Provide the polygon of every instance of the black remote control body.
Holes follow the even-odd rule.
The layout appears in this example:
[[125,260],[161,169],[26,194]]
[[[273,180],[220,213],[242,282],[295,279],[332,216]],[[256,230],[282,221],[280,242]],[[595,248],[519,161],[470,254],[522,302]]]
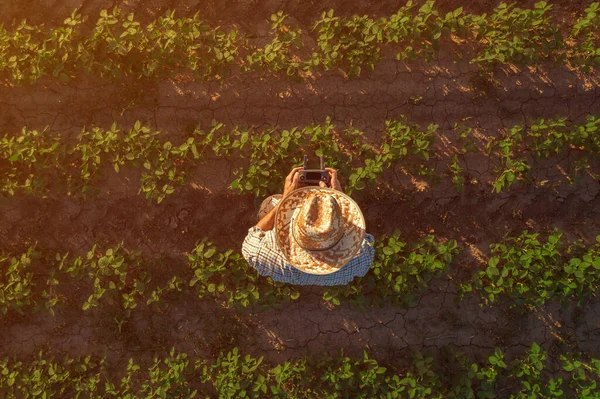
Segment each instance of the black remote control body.
[[299,178],[299,182],[308,185],[318,185],[321,181],[329,186],[330,182],[330,176],[328,171],[324,169],[324,157],[320,156],[320,169],[308,169],[307,165],[308,163],[308,156],[304,155],[304,159],[303,170],[299,171],[300,176]]

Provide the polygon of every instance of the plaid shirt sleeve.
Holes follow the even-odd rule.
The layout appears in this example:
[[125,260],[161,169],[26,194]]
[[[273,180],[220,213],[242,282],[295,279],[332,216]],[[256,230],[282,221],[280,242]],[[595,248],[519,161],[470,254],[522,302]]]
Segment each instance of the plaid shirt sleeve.
[[274,280],[280,282],[301,285],[319,285],[324,286],[343,285],[347,284],[356,277],[361,277],[365,275],[373,262],[374,256],[373,238],[372,234],[366,234],[360,249],[356,256],[336,272],[326,275],[314,275],[303,272],[291,266],[277,245],[274,230],[265,231],[255,226],[250,228],[242,246],[242,254],[249,264],[257,270],[260,275],[269,276]]

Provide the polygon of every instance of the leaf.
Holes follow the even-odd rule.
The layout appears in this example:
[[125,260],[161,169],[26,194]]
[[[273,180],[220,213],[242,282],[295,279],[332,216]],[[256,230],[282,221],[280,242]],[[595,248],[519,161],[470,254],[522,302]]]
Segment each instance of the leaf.
[[209,248],[204,254],[204,256],[205,258],[209,258],[213,256],[216,252],[215,248]]
[[486,273],[489,276],[487,277],[493,278],[493,276],[495,276],[499,275],[499,272],[497,268],[495,267],[491,267],[491,266],[487,268]]
[[354,189],[358,190],[362,190],[366,187],[366,183],[362,180],[360,180],[354,185]]
[[191,147],[192,152],[194,156],[194,159],[198,159],[200,157],[199,153],[195,144],[192,144]]
[[493,257],[489,259],[488,266],[491,267],[495,268],[499,262],[499,258],[497,257]]
[[387,246],[383,248],[383,253],[387,256],[393,255],[396,252],[391,247]]

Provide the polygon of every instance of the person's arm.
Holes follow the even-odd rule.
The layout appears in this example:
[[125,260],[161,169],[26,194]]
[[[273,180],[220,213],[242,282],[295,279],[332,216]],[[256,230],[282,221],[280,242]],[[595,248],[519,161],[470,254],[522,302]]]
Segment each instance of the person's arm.
[[302,167],[296,167],[290,172],[286,178],[283,193],[282,200],[268,213],[255,225],[264,231],[268,231],[273,229],[275,220],[276,213],[280,203],[287,195],[298,187],[298,183],[300,175],[298,172],[304,168]]
[[[284,190],[282,199],[286,197],[290,192],[298,188],[299,175],[297,172],[303,169],[303,167],[297,167],[292,170],[286,178]],[[274,208],[261,219],[261,220],[255,225],[265,231],[273,230],[276,213],[279,206],[278,203]],[[336,170],[331,168],[326,168],[331,177],[331,188],[339,191],[343,191],[342,187],[338,179]],[[320,187],[328,187],[324,182],[320,182]]]
[[278,204],[265,215],[256,225],[258,227],[262,230],[265,231],[273,230],[276,213],[279,206],[279,204]]

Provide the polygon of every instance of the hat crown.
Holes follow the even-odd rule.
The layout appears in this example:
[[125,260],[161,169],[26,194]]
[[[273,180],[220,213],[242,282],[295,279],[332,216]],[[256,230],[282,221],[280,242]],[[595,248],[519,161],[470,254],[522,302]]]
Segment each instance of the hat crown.
[[335,197],[327,193],[320,194],[314,193],[307,198],[299,209],[297,215],[294,219],[292,228],[295,240],[303,249],[316,251],[330,248],[340,241],[344,233],[343,228],[343,222],[341,209]]

